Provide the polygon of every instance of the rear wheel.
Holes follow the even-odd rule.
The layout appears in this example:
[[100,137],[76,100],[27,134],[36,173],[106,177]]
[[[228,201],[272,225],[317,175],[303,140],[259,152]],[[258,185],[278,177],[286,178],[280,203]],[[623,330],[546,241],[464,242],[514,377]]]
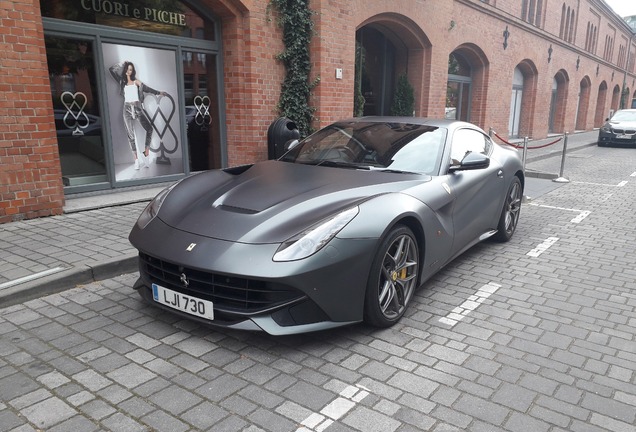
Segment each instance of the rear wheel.
[[505,242],[509,241],[512,237],[516,229],[520,213],[522,200],[522,190],[521,183],[518,177],[514,176],[505,198],[504,204],[498,225],[498,230],[494,237],[497,241]]
[[417,286],[418,280],[419,255],[417,242],[411,230],[405,226],[398,225],[386,236],[377,252],[372,265],[366,291],[364,316],[367,323],[378,327],[388,327],[396,323],[404,314]]

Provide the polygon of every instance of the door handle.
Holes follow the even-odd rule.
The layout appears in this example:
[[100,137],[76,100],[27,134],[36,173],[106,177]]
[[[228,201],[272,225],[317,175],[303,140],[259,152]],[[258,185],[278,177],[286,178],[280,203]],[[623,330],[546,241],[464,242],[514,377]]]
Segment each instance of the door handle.
[[504,178],[504,174],[503,170],[499,170],[497,173],[497,176],[500,178]]

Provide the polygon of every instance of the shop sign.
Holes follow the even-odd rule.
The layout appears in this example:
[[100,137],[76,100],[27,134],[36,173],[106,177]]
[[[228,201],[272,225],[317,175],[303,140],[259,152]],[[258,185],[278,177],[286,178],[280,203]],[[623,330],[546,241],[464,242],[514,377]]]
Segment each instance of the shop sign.
[[182,13],[146,7],[141,8],[133,7],[126,3],[122,2],[106,0],[81,0],[81,7],[86,11],[90,11],[103,14],[137,19],[164,24],[186,27],[186,15]]

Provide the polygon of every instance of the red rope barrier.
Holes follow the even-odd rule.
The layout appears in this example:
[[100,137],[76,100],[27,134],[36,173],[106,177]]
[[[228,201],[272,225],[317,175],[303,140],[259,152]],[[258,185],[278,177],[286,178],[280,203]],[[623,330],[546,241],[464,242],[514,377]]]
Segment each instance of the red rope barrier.
[[493,130],[494,135],[500,140],[504,143],[508,145],[512,146],[516,148],[521,148],[521,146],[518,146],[514,144],[507,141],[500,136],[495,132]]
[[[563,137],[560,137],[554,141],[551,142],[543,145],[529,147],[527,148],[528,150],[539,149],[544,148],[555,144],[563,139]],[[509,142],[504,139],[495,132],[493,130],[493,134],[500,140],[504,143],[508,145],[512,146],[518,149],[523,148],[523,146],[521,145],[517,145]]]
[[563,139],[563,137],[561,137],[553,141],[553,142],[538,146],[528,147],[528,149],[538,149],[547,147],[555,144]]

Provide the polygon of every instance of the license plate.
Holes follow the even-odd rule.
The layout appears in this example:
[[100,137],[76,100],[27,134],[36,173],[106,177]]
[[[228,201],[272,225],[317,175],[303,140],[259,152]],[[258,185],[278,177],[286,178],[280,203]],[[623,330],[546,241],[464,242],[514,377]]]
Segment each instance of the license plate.
[[622,134],[616,136],[617,139],[631,139],[632,137],[632,135]]
[[192,315],[210,320],[214,319],[213,303],[211,301],[200,299],[168,289],[153,283],[152,285],[153,297],[155,301],[169,307]]

